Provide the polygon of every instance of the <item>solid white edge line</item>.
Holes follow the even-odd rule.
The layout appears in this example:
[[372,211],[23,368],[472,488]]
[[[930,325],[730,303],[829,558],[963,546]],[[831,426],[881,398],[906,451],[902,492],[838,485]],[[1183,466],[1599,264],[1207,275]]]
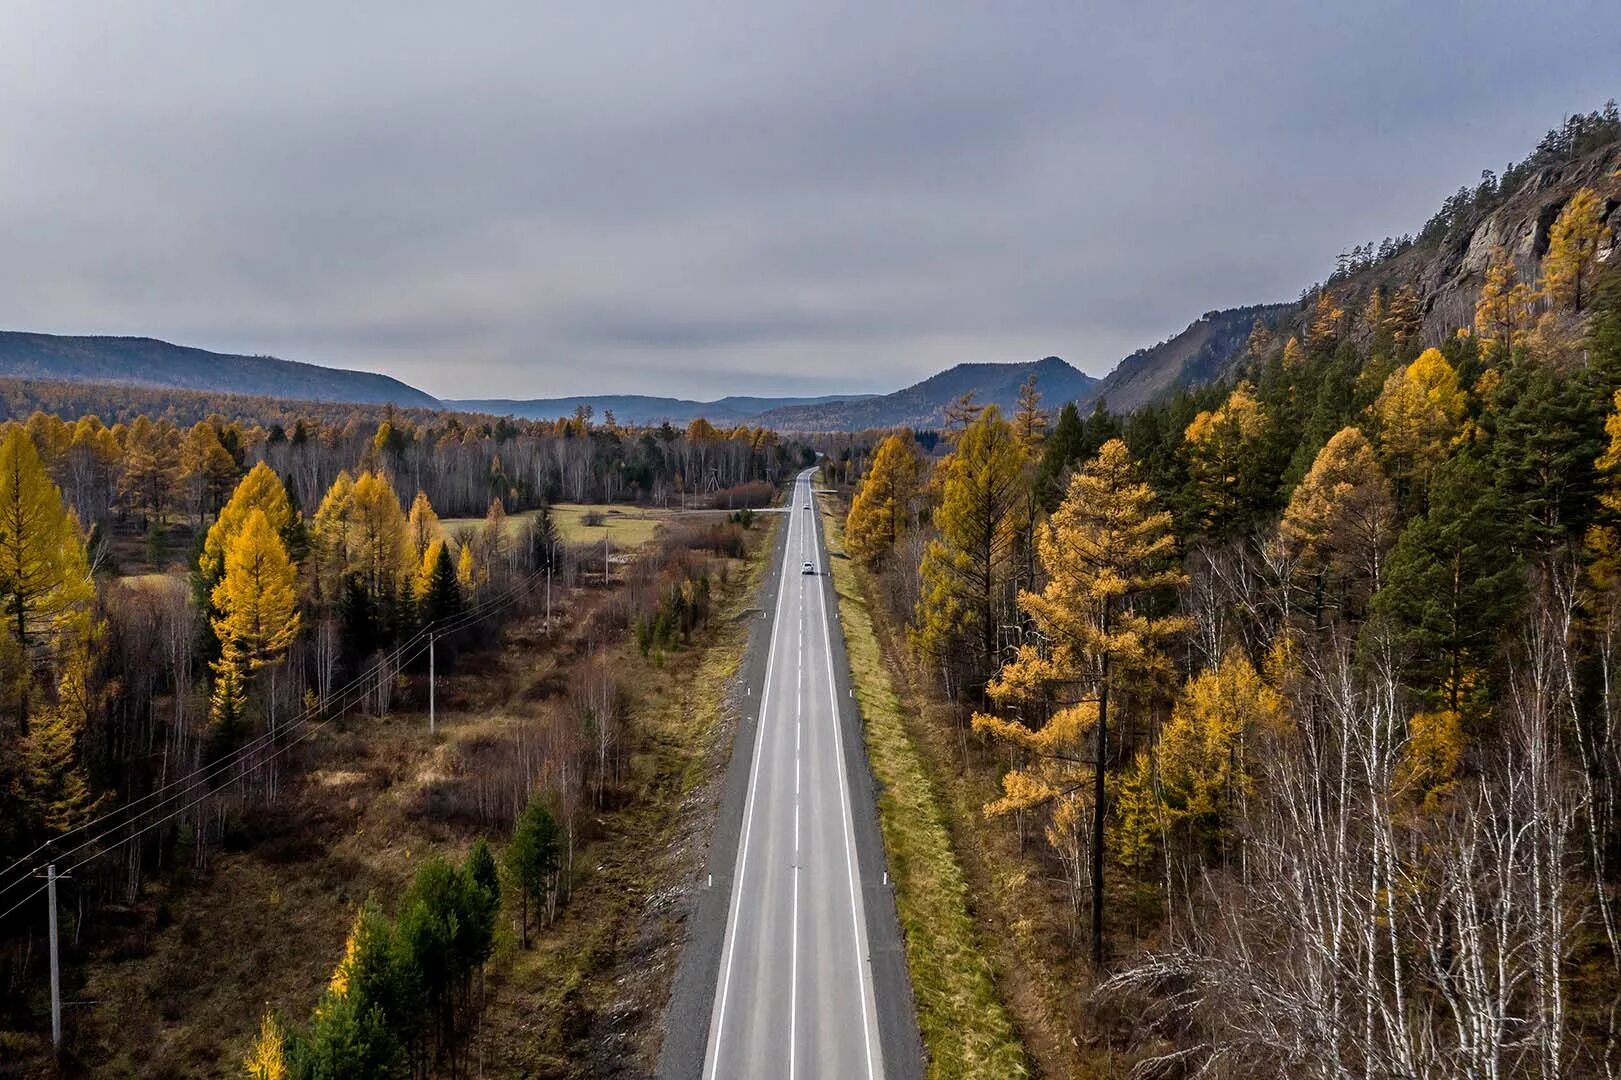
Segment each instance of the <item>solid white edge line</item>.
[[[852,919],[859,985],[862,1001],[861,1009],[868,1080],[874,1080],[875,1076],[871,1026],[868,1015],[868,1002],[876,1010],[875,994],[867,979],[867,961],[862,948],[865,937],[856,885],[855,848],[843,742],[834,674],[835,668],[831,646],[831,618],[826,601],[826,584],[816,590],[821,611],[828,665],[829,690],[838,750],[838,769],[846,842]],[[831,579],[830,553],[822,560],[822,531],[818,512],[813,531],[813,541],[816,545],[819,559],[825,563]]]
[[[737,917],[747,863],[747,858],[764,736],[763,729],[767,713],[778,631],[781,626],[781,612],[786,593],[787,569],[787,552],[793,538],[791,533],[784,543],[784,558],[778,584],[777,601],[768,651],[768,663],[756,725],[756,740],[751,767],[751,776],[744,817],[744,831],[740,840],[738,871],[733,884],[733,891],[723,945],[724,965],[721,983],[721,994],[713,1024],[713,1030],[706,1056],[705,1074],[713,1080],[719,1068],[719,1051],[723,1035],[727,1001],[735,949]],[[790,529],[795,524],[790,517]]]

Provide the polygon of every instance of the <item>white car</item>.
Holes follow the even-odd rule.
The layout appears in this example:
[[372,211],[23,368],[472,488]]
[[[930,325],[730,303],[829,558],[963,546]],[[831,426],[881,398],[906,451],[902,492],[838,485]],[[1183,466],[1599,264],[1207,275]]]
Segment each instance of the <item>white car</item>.
[[816,572],[812,563],[807,561],[803,565],[802,574],[807,575],[814,575]]

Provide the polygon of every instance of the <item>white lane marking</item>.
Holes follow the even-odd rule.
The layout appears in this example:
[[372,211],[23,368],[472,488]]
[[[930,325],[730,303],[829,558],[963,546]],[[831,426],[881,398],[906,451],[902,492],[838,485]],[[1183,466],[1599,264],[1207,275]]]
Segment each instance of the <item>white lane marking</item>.
[[[850,798],[847,786],[841,726],[838,721],[836,689],[830,632],[831,618],[826,604],[825,587],[816,589],[826,651],[830,699],[834,712],[833,722],[838,753],[838,771],[845,836],[853,933],[852,944],[855,954],[860,995],[867,1077],[871,1080],[875,1077],[871,1028],[868,1015],[869,988],[867,978],[867,966],[862,947],[864,937],[859,903],[857,895],[853,829],[850,811]],[[821,553],[821,531],[819,521],[813,525],[813,541],[816,545],[818,562],[822,562]],[[872,1000],[875,1011],[875,996]]]
[[[764,729],[778,634],[782,627],[781,610],[787,594],[785,573],[779,576],[776,612],[768,654],[768,664],[756,726],[756,739],[745,811],[743,836],[741,840],[738,873],[734,884],[723,951],[725,957],[721,986],[721,995],[714,1023],[714,1032],[707,1054],[709,1060],[706,1074],[713,1079],[719,1069],[719,1052],[723,1034],[729,988],[735,951],[737,920],[744,880],[759,774],[759,764],[765,737]],[[784,544],[785,557],[793,537],[791,520],[791,532]]]

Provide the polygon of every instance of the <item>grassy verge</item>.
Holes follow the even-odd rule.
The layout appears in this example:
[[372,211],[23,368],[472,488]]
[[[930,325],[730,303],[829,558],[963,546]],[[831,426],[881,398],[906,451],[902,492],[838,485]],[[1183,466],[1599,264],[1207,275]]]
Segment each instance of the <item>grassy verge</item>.
[[934,1078],[1028,1076],[1024,1051],[1000,997],[970,909],[968,883],[955,852],[938,792],[906,729],[901,701],[882,655],[861,573],[843,550],[842,521],[824,508],[833,574],[856,694],[862,711],[868,757],[880,790],[879,814],[923,1039],[928,1056],[927,1075]]

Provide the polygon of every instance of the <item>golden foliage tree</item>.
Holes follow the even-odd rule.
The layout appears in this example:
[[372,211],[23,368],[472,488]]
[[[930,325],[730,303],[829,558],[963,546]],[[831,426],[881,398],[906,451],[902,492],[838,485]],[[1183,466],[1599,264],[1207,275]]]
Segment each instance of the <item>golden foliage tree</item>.
[[283,534],[291,523],[293,515],[285,487],[273,469],[267,463],[259,462],[244,476],[206,534],[199,565],[204,581],[212,586],[224,572],[227,553],[238,533],[255,510],[263,512],[270,528],[278,534]]
[[1417,290],[1409,283],[1398,288],[1392,295],[1385,311],[1385,325],[1394,343],[1400,348],[1416,338],[1422,329],[1422,312],[1420,299]]
[[259,1032],[244,1062],[244,1071],[249,1080],[288,1080],[289,1076],[286,1033],[275,1013],[268,1013],[263,1017]]
[[347,562],[349,542],[349,522],[354,490],[354,479],[348,470],[340,472],[318,506],[312,522],[310,552],[314,598],[319,603],[333,603],[338,597]]
[[1307,328],[1307,347],[1315,351],[1330,351],[1339,339],[1345,319],[1345,311],[1336,302],[1331,292],[1325,289],[1319,292]]
[[943,660],[966,648],[973,677],[990,674],[997,649],[998,605],[1002,602],[1014,559],[1020,510],[1026,493],[1023,477],[1024,455],[998,408],[992,404],[958,435],[953,453],[943,464],[942,500],[932,519],[940,535],[928,545],[922,563],[923,593],[919,601],[914,639],[924,653]]
[[1258,762],[1269,741],[1285,734],[1290,724],[1282,696],[1266,682],[1236,645],[1223,656],[1216,667],[1190,678],[1157,742],[1154,755],[1140,752],[1123,787],[1153,793],[1156,804],[1154,818],[1134,820],[1122,810],[1120,828],[1124,837],[1148,837],[1159,831],[1181,832],[1193,846],[1216,848],[1225,856],[1231,840],[1231,827],[1242,818],[1245,805],[1254,792]]
[[442,540],[444,534],[440,519],[430,502],[425,492],[419,490],[412,502],[408,516],[408,528],[413,556],[420,563],[431,544],[436,540]]
[[[1162,646],[1186,626],[1184,617],[1154,614],[1141,602],[1153,591],[1177,584],[1183,576],[1174,563],[1170,513],[1158,509],[1155,493],[1140,477],[1123,440],[1105,442],[1097,457],[1072,477],[1065,498],[1040,536],[1040,560],[1048,580],[1042,593],[1022,592],[1018,601],[1036,625],[1042,644],[1024,644],[987,687],[992,700],[1003,707],[1028,702],[1035,708],[1017,720],[978,713],[975,728],[1027,750],[1032,764],[1009,772],[1004,779],[1004,796],[986,808],[993,815],[1081,797],[1088,765],[1083,739],[1091,733],[1092,899],[1092,957],[1100,965],[1103,946],[1103,864],[1111,690],[1168,676],[1172,666]],[[1043,724],[1038,715],[1049,703],[1057,707]]]
[[1049,415],[1041,406],[1041,394],[1037,386],[1036,376],[1032,373],[1021,383],[1013,424],[1015,438],[1028,456],[1032,458],[1038,456],[1048,428]]
[[1391,374],[1372,409],[1377,420],[1380,450],[1398,484],[1412,483],[1420,493],[1426,490],[1435,468],[1448,456],[1468,408],[1467,394],[1459,385],[1457,374],[1437,348],[1430,348],[1421,353],[1410,365]]
[[[0,716],[0,811],[18,798],[30,827],[58,831],[72,826],[91,805],[90,788],[78,755],[78,741],[91,712],[88,683],[94,590],[85,543],[76,518],[50,478],[32,440],[21,427],[11,425],[0,442],[0,606],[8,633],[0,634],[0,689],[6,706]],[[10,831],[10,822],[0,828],[0,836]]]
[[180,478],[191,501],[199,529],[207,514],[219,504],[222,493],[228,489],[236,474],[236,461],[221,442],[214,427],[207,422],[199,421],[186,434],[180,450]]
[[1260,494],[1255,489],[1259,474],[1261,443],[1267,431],[1267,418],[1249,382],[1240,382],[1218,409],[1199,412],[1185,430],[1184,441],[1191,487],[1202,526],[1208,529],[1237,520],[1246,506],[1255,505]]
[[348,550],[345,569],[358,577],[369,596],[380,602],[398,597],[400,584],[416,567],[406,518],[392,484],[383,473],[367,471],[354,481],[347,514]]
[[282,541],[263,510],[254,509],[236,534],[226,555],[225,573],[213,593],[213,602],[220,615],[212,621],[227,661],[238,665],[240,670],[251,672],[279,660],[296,637],[301,620],[297,605],[297,573]]
[[1475,333],[1496,355],[1505,358],[1517,347],[1524,344],[1534,324],[1534,308],[1538,295],[1529,285],[1518,280],[1518,271],[1513,261],[1501,247],[1493,251],[1475,312]]
[[84,618],[94,594],[85,546],[76,518],[63,501],[61,492],[49,477],[31,439],[22,428],[12,426],[0,443],[0,604],[16,644],[24,650],[43,640],[49,641],[69,623]]
[[877,563],[890,553],[901,536],[910,525],[914,505],[919,495],[921,462],[911,432],[907,430],[886,436],[875,452],[871,466],[852,502],[846,525],[846,537],[850,552],[869,566]]
[[1305,358],[1304,349],[1297,337],[1291,336],[1285,344],[1282,355],[1282,363],[1285,368],[1291,370],[1297,370],[1303,365]]
[[1598,254],[1607,232],[1600,216],[1601,208],[1599,196],[1592,189],[1583,187],[1573,194],[1549,231],[1549,247],[1542,264],[1542,285],[1544,293],[1557,310],[1580,312],[1591,298],[1593,281],[1598,269]]
[[1304,480],[1295,488],[1280,524],[1282,539],[1311,567],[1333,571],[1345,578],[1362,579],[1371,591],[1379,588],[1384,560],[1397,532],[1396,506],[1387,481],[1366,438],[1357,427],[1347,427],[1335,434],[1318,454]]

